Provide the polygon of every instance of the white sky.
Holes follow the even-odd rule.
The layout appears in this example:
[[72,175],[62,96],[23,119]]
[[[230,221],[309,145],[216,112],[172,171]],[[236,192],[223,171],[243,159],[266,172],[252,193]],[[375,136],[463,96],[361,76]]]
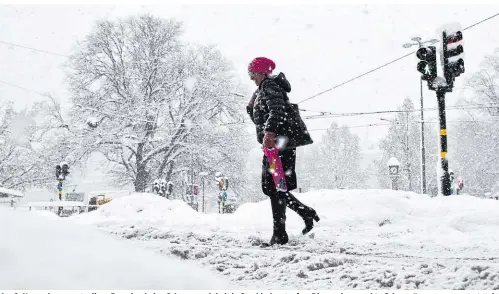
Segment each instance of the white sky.
[[[283,71],[292,83],[293,90],[290,96],[293,102],[299,101],[416,49],[404,49],[402,45],[416,35],[426,38],[436,38],[436,28],[449,21],[458,21],[465,27],[499,12],[499,5],[307,5],[285,5],[275,6],[260,3],[256,5],[151,5],[145,6],[119,5],[85,5],[38,5],[0,6],[0,41],[9,42],[62,54],[69,54],[77,39],[83,39],[97,19],[122,17],[146,12],[166,18],[174,17],[185,21],[185,40],[216,45],[233,63],[243,80],[252,89],[252,85],[247,76],[247,65],[255,56],[267,56],[277,63],[276,72]],[[305,109],[335,112],[370,111],[394,109],[407,97],[411,98],[419,108],[419,74],[416,70],[416,57],[412,56],[302,104]],[[11,46],[0,43],[0,80],[40,92],[48,92],[63,100],[68,98],[62,65],[66,58]],[[499,46],[499,16],[464,32],[466,58],[465,63],[466,73],[459,78],[455,85],[459,89],[466,77],[477,70],[483,57]],[[325,128],[334,120],[341,124],[356,125],[380,123],[379,117],[390,118],[390,114],[336,119],[307,120],[308,129]],[[0,83],[0,100],[15,100],[19,107],[41,98],[36,94]],[[365,147],[376,143],[387,131],[387,127],[352,128],[362,138]],[[436,107],[435,93],[427,90],[425,85],[425,107]],[[460,97],[459,90],[448,95],[447,104],[452,106]],[[318,141],[323,132],[315,131],[312,136]],[[436,117],[434,112],[425,115]],[[448,112],[451,117],[456,112]]]

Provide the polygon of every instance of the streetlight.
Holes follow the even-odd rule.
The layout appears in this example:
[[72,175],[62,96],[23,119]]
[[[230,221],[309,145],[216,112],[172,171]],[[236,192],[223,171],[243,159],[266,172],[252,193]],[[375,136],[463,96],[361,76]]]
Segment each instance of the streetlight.
[[[408,190],[412,192],[412,188],[411,179],[412,181],[411,173],[409,157],[409,112],[406,112],[406,139],[405,146],[406,168],[408,175]],[[379,119],[383,121],[393,122],[393,121],[388,119],[382,118]],[[400,122],[396,122],[397,125]]]
[[[423,81],[420,77],[420,100],[421,108],[420,112],[421,122],[421,193],[426,195],[426,173],[425,154],[424,131],[424,122],[423,89]],[[419,37],[414,37],[410,39],[416,43],[408,43],[402,44],[403,48],[409,48],[413,46],[417,46],[421,49],[425,43],[431,45],[440,41],[436,39],[432,39],[424,41]]]

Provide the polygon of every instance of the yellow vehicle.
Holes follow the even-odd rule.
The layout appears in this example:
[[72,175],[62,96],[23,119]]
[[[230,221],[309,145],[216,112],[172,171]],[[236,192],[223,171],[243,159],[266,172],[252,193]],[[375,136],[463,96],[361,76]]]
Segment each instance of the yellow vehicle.
[[[107,203],[111,201],[113,199],[111,198],[106,198],[105,195],[104,195],[100,194],[102,195],[97,195],[90,198],[89,201],[89,205],[95,205],[99,206]],[[97,207],[93,206],[91,207],[89,207],[88,211],[92,211],[97,209]]]
[[95,210],[100,206],[105,204],[116,198],[118,198],[132,194],[132,191],[128,190],[119,190],[115,191],[96,191],[90,192],[87,194],[88,204],[90,206],[88,210],[89,211]]
[[96,202],[98,206],[99,205],[102,205],[111,201],[113,199],[111,198],[105,198],[105,196],[103,195],[99,195],[101,196],[96,196],[98,197]]

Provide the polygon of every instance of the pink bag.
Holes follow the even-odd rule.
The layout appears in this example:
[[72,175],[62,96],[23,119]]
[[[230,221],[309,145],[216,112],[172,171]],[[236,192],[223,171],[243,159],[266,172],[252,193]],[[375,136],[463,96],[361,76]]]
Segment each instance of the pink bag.
[[287,188],[284,170],[283,169],[282,163],[279,157],[279,150],[276,148],[269,149],[264,147],[264,153],[267,158],[273,178],[275,185],[277,191],[287,192]]

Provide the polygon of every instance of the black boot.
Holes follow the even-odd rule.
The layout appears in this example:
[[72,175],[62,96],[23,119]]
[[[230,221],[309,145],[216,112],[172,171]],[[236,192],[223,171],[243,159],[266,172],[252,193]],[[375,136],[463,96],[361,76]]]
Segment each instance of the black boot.
[[278,232],[274,231],[274,233],[272,237],[271,238],[269,245],[270,246],[275,245],[273,244],[283,245],[288,243],[289,239],[287,234],[286,231]]
[[287,208],[288,207],[297,213],[303,219],[306,227],[302,230],[302,234],[305,235],[313,229],[314,225],[314,220],[319,223],[320,219],[315,210],[305,205],[298,200],[294,195],[289,192],[281,192],[286,199]]
[[271,246],[275,244],[282,245],[288,243],[289,239],[285,229],[286,215],[285,216],[286,208],[286,198],[279,198],[277,194],[276,196],[270,197],[271,204],[273,216],[273,234],[271,239],[269,243],[262,244],[262,247],[266,247]]
[[303,236],[304,235],[311,231],[313,229],[314,225],[314,220],[319,223],[320,219],[315,210],[311,208],[308,209],[311,209],[307,212],[306,216],[303,217],[303,219],[305,223],[305,227],[302,231]]

